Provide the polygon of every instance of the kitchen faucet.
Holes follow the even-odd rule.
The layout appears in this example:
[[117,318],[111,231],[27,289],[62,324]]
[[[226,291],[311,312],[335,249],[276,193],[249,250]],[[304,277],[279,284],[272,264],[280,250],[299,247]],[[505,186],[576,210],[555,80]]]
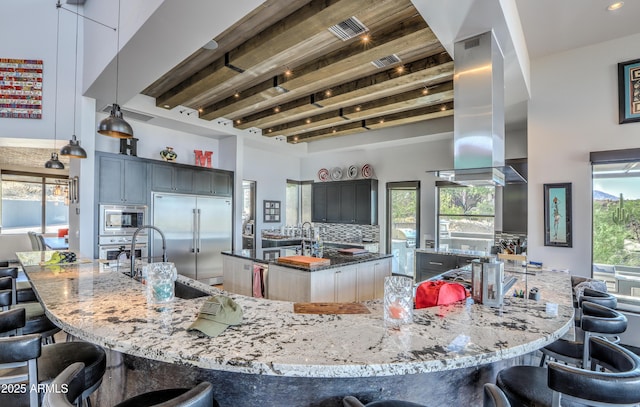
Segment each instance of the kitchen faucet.
[[[137,236],[139,232],[145,229],[152,229],[158,232],[162,239],[163,262],[167,262],[166,245],[166,241],[164,233],[158,228],[154,226],[150,225],[144,225],[138,228],[137,228],[132,237],[130,254],[131,264],[130,274],[132,278],[135,278],[137,274],[135,271],[135,248]],[[149,252],[148,257],[148,262],[151,262],[151,255]]]
[[309,238],[309,242],[312,243],[313,235],[312,225],[310,222],[306,221],[302,224],[301,228],[302,250],[302,255],[305,255],[306,247],[307,239],[306,241],[305,234],[305,225],[308,225],[308,229],[307,237]]

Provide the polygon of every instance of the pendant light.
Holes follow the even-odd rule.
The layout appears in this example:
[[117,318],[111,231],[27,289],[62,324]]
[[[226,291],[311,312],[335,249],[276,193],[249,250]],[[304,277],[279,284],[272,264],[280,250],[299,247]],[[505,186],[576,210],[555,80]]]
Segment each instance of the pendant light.
[[[57,135],[57,112],[58,78],[58,69],[59,47],[59,37],[60,15],[60,9],[58,6],[57,13],[57,21],[56,52],[56,56],[55,63],[56,67],[54,106],[54,149],[56,145]],[[50,169],[56,169],[63,170],[65,167],[63,163],[59,161],[57,152],[51,152],[51,158],[45,163],[44,167]]]
[[[76,12],[76,25],[75,48],[74,82],[74,104],[73,113],[74,111],[73,120],[73,134],[71,139],[68,144],[63,147],[60,151],[60,155],[67,156],[74,158],[87,158],[87,152],[80,146],[75,134],[76,130],[76,121],[77,99],[77,74],[78,52],[78,25],[79,14]],[[58,4],[60,4],[59,0],[58,0]]]
[[120,0],[118,0],[118,7],[117,38],[116,61],[116,77],[115,98],[115,102],[112,106],[110,116],[102,120],[99,124],[97,132],[100,134],[111,137],[123,139],[133,137],[133,128],[124,120],[120,106],[118,104],[119,67],[119,60],[120,16]]

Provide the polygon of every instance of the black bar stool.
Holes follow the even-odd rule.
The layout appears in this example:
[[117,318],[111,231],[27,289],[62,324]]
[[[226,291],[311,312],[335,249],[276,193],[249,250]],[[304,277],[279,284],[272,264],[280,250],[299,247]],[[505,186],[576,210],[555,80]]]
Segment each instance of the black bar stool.
[[[65,369],[70,365],[76,362],[81,362],[85,365],[84,372],[84,387],[80,398],[90,406],[89,396],[100,386],[106,369],[106,353],[101,347],[87,342],[76,341],[39,346],[35,371],[38,384],[49,384]],[[0,326],[7,331],[12,331],[25,326],[26,314],[23,308],[18,308],[0,313]],[[5,370],[0,373],[0,383],[4,378],[23,373],[20,366],[12,367],[7,365]],[[0,406],[13,406],[13,404],[5,403],[7,395],[0,392]],[[0,341],[10,340],[16,338],[31,337],[29,334],[6,338],[0,338]],[[35,337],[40,338],[40,334]],[[19,348],[15,351],[19,353]]]
[[[80,362],[76,362],[64,369],[52,382],[52,391],[46,391],[43,397],[42,407],[76,407],[73,403],[82,394],[84,387],[84,364]],[[66,391],[59,391],[63,388],[66,388]]]
[[483,407],[511,407],[509,401],[503,391],[499,387],[494,384],[490,383],[486,383],[483,387],[484,391],[483,403]]
[[118,404],[113,407],[150,407],[154,406],[171,407],[219,407],[219,405],[213,397],[213,387],[211,383],[207,382],[202,382],[190,389],[171,389],[154,391],[135,396]]
[[356,397],[351,396],[347,396],[343,398],[343,407],[426,407],[426,406],[419,404],[411,402],[398,400],[388,400],[374,401],[366,404],[366,405],[359,401]]
[[612,406],[636,404],[640,402],[640,358],[636,355],[619,345],[598,337],[590,337],[590,357],[599,365],[608,370],[603,372],[568,366],[553,362],[548,363],[548,368],[531,366],[515,366],[504,369],[498,373],[496,380],[497,385],[504,392],[512,406],[541,406],[558,407],[563,400],[591,405],[605,405]]
[[581,328],[576,328],[576,340],[560,339],[540,349],[543,355],[540,366],[544,365],[546,357],[561,361],[585,368],[588,367],[589,359],[588,338],[593,335],[608,337],[615,336],[609,339],[613,342],[619,342],[619,337],[616,336],[626,331],[628,322],[626,316],[614,310],[592,302],[582,301],[581,304],[582,311],[581,324]]

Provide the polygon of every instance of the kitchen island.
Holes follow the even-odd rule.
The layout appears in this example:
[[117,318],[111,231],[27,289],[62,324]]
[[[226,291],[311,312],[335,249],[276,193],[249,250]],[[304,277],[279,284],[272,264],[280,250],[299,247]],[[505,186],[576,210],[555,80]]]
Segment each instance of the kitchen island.
[[[68,265],[40,266],[53,252],[23,252],[18,257],[50,319],[66,332],[109,349],[110,368],[98,393],[100,402],[96,406],[115,404],[119,399],[152,389],[192,385],[201,380],[210,380],[214,386],[214,394],[221,406],[340,406],[341,397],[351,394],[365,401],[398,398],[434,405],[481,405],[483,383],[493,381],[498,370],[518,362],[520,357],[547,345],[565,334],[574,323],[569,274],[545,271],[528,277],[528,285],[540,288],[541,301],[508,297],[500,310],[465,302],[415,311],[413,322],[399,330],[385,329],[381,299],[364,302],[371,314],[347,315],[294,314],[292,302],[267,300],[226,293],[242,307],[244,317],[242,325],[230,327],[216,338],[198,337],[185,330],[194,320],[206,298],[179,299],[163,307],[148,306],[143,285],[118,272],[111,271],[96,261]],[[216,295],[221,291],[179,275],[179,282]],[[545,314],[546,302],[558,303],[558,315]]]
[[297,302],[350,302],[370,300],[383,297],[384,289],[384,278],[391,275],[391,254],[367,253],[354,255],[341,253],[338,249],[325,249],[322,258],[330,264],[310,269],[280,262],[279,259],[297,255],[299,251],[289,248],[225,251],[223,255],[225,289],[232,292],[249,296],[253,295],[254,269],[255,264],[265,269],[263,284],[265,285],[264,296],[269,299]]

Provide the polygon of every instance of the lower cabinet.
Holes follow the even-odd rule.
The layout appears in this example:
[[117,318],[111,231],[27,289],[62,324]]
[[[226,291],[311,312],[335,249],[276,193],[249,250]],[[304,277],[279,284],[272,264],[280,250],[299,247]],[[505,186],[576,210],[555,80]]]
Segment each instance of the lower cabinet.
[[375,261],[310,272],[272,264],[269,266],[268,279],[268,299],[298,302],[349,302],[364,301],[384,297],[384,278],[391,275],[391,259],[381,259]]
[[224,290],[230,292],[247,296],[252,296],[253,261],[246,259],[224,255],[223,258],[223,266]]

